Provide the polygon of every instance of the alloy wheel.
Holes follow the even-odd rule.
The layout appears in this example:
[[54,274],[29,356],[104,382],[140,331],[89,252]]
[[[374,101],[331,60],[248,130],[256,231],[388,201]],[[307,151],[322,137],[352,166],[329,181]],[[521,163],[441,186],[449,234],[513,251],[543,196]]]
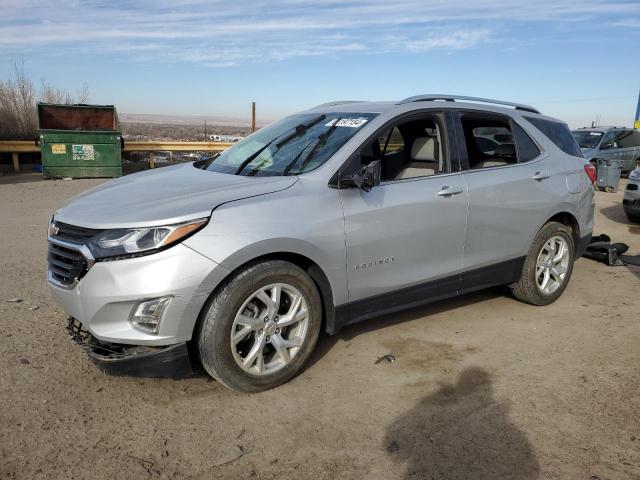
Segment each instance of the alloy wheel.
[[273,373],[287,366],[299,351],[305,340],[309,325],[309,313],[306,300],[298,289],[288,283],[274,283],[262,287],[251,294],[244,302],[236,314],[231,330],[231,347],[235,361],[244,371],[259,376]]
[[565,280],[569,269],[570,253],[569,245],[564,237],[556,235],[549,239],[543,246],[537,258],[535,276],[536,284],[540,292],[546,295],[551,295],[561,287]]

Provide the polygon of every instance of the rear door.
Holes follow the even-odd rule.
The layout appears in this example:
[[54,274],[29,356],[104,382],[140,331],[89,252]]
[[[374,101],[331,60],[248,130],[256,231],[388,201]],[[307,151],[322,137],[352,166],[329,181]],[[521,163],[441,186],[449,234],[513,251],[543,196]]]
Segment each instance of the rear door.
[[[461,287],[461,291],[469,291],[491,285],[510,283],[519,277],[524,259],[532,239],[547,213],[558,200],[549,186],[554,180],[549,158],[519,124],[509,117],[485,112],[467,111],[457,111],[455,115],[463,175],[469,190],[469,207]],[[485,147],[487,138],[497,144],[491,151]]]

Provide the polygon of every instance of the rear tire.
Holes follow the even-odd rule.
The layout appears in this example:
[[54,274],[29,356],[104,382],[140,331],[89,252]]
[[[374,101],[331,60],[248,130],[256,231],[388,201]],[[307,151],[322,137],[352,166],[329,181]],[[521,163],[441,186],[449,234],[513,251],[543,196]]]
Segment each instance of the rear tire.
[[570,231],[566,226],[558,222],[549,222],[542,227],[535,237],[525,260],[521,277],[519,281],[510,287],[515,298],[528,304],[541,306],[551,304],[562,295],[571,277],[575,256],[575,245]]
[[322,317],[321,300],[314,282],[300,267],[285,261],[273,260],[249,264],[221,286],[211,297],[205,306],[197,336],[198,353],[204,369],[213,377],[231,389],[246,393],[263,391],[285,383],[297,375],[313,351],[319,335]]

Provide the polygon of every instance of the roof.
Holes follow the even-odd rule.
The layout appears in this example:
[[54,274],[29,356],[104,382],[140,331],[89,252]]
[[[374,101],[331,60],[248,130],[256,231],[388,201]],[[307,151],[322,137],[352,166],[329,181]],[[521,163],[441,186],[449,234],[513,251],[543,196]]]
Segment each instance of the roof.
[[400,113],[434,108],[441,109],[453,108],[478,110],[515,116],[531,116],[552,121],[566,123],[555,118],[546,116],[533,107],[528,105],[510,102],[473,97],[453,95],[441,95],[430,94],[406,98],[400,101],[337,101],[325,103],[312,108],[308,111],[329,113],[340,112],[365,113],[376,113],[381,114],[389,112],[395,112]]

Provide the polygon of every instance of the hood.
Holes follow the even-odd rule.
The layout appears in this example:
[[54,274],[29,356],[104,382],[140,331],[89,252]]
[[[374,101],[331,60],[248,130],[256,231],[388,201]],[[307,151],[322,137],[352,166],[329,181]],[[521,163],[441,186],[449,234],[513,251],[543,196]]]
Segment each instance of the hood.
[[224,203],[283,190],[294,184],[297,180],[296,176],[276,177],[249,177],[217,173],[199,169],[191,163],[137,173],[106,182],[73,198],[55,213],[55,219],[61,222],[84,227],[102,229],[152,226],[177,223],[198,218],[208,217],[214,208]]

